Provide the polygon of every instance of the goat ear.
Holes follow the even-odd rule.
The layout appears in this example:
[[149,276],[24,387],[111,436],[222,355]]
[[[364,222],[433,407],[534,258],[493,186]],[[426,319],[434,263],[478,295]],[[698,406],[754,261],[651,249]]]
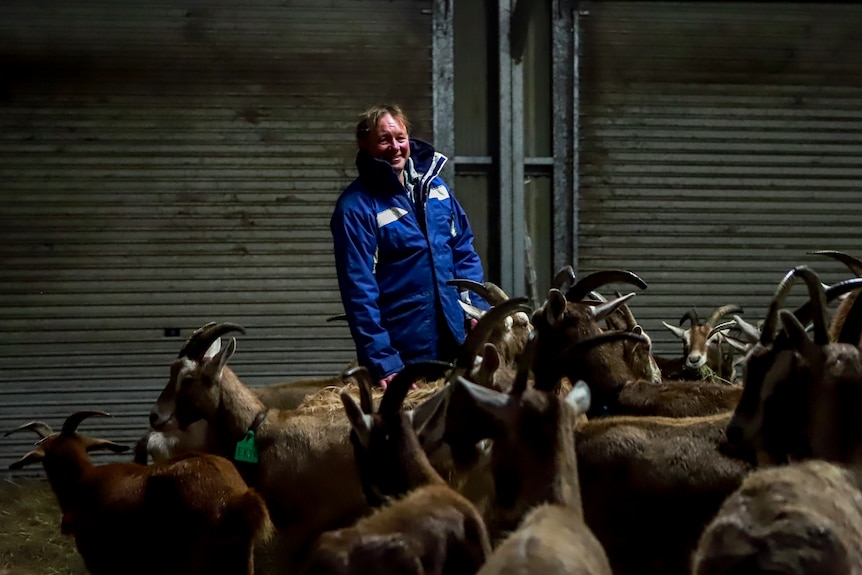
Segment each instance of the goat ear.
[[208,349],[203,353],[203,359],[209,359],[215,356],[221,349],[221,337],[215,339]]
[[816,362],[820,355],[818,352],[818,347],[808,336],[803,325],[791,312],[783,309],[779,311],[779,318],[787,335],[790,340],[792,345],[807,361]]
[[677,337],[684,340],[686,338],[686,334],[687,330],[667,323],[663,321],[662,324]]
[[577,415],[579,416],[588,412],[591,402],[591,393],[589,387],[583,380],[579,380],[574,386],[572,390],[566,396],[565,401],[575,409]]
[[114,453],[123,453],[130,450],[129,446],[122,445],[109,440],[90,438],[84,438],[84,445],[87,452],[100,451],[110,451]]
[[9,465],[9,469],[12,470],[20,469],[27,465],[41,462],[44,459],[45,453],[40,447],[31,451],[18,460]]
[[490,373],[494,373],[500,368],[501,360],[499,353],[496,347],[493,343],[485,343],[483,348],[482,357],[482,369]]
[[510,395],[505,393],[483,387],[461,379],[459,383],[471,399],[474,405],[481,411],[488,415],[493,419],[499,421],[509,421],[511,418],[511,406]]
[[355,399],[345,389],[340,396],[347,416],[351,426],[356,434],[361,445],[366,448],[369,447],[372,423],[372,419],[370,415],[363,413]]
[[206,377],[209,382],[215,383],[219,381],[221,377],[223,369],[236,350],[236,338],[232,337],[228,342],[229,343],[211,358],[204,360],[202,372]]
[[550,326],[555,326],[562,320],[566,306],[566,298],[560,290],[556,289],[549,290],[548,300],[545,306],[545,319]]
[[427,453],[437,448],[442,442],[445,429],[445,422],[446,408],[451,390],[451,386],[447,385],[410,411],[411,422],[423,449]]

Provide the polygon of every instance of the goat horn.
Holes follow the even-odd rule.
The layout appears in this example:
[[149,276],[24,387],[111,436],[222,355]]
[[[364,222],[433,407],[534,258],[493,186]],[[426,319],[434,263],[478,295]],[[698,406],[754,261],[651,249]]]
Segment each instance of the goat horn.
[[494,306],[498,305],[509,298],[501,288],[491,282],[482,283],[466,279],[452,279],[447,281],[447,285],[453,286],[463,290],[474,292]]
[[186,357],[193,360],[197,360],[201,358],[214,341],[227,333],[236,331],[245,335],[245,329],[241,326],[237,324],[228,322],[224,323],[210,322],[194,331],[180,350],[178,357]]
[[572,285],[575,281],[575,273],[573,267],[570,265],[566,265],[555,274],[551,283],[551,287],[561,290],[568,284]]
[[715,334],[737,328],[737,324],[735,320],[730,320],[718,324],[711,328],[707,335],[707,340],[711,339]]
[[77,428],[83,420],[93,416],[100,416],[112,417],[109,413],[102,411],[81,411],[71,414],[65,421],[61,429],[61,433],[66,434],[72,434],[76,432]]
[[692,308],[684,313],[679,321],[679,325],[682,326],[686,320],[689,320],[692,327],[694,327],[700,324],[699,318],[694,308]]
[[343,321],[347,321],[347,317],[346,313],[339,313],[341,314],[336,314],[331,316],[326,319],[326,322]]
[[489,338],[494,328],[506,317],[519,311],[529,314],[533,311],[526,304],[527,298],[512,298],[494,306],[482,316],[468,334],[456,360],[456,367],[469,369],[472,365],[473,359],[479,352],[482,346]]
[[813,341],[818,345],[825,345],[829,343],[827,323],[827,305],[823,285],[815,272],[810,268],[806,266],[797,266],[798,274],[805,282],[807,286],[809,294],[809,298],[815,307],[812,310],[812,320],[814,328]]
[[367,368],[363,366],[359,366],[344,371],[342,375],[342,380],[353,379],[356,381],[359,390],[360,408],[364,414],[372,414],[374,411],[372,390],[373,382],[371,375]]
[[706,325],[713,326],[718,320],[726,315],[733,313],[743,313],[743,309],[741,307],[734,304],[727,304],[716,308],[709,317],[706,322]]
[[817,250],[806,253],[816,255],[823,255],[834,259],[845,264],[852,273],[857,277],[862,277],[862,260],[843,252],[831,250]]
[[452,369],[452,364],[445,362],[429,360],[408,364],[394,377],[385,390],[378,409],[378,413],[383,414],[395,413],[399,411],[412,385],[419,379],[435,380],[445,376],[448,371]]
[[760,345],[767,346],[773,343],[778,319],[778,311],[783,306],[790,289],[795,281],[799,268],[793,268],[787,272],[775,290],[764,320],[759,339]]
[[580,302],[588,293],[608,284],[616,282],[626,283],[643,289],[647,289],[647,284],[638,276],[632,272],[624,270],[602,270],[593,273],[581,279],[573,286],[568,291],[565,295],[566,301],[573,302]]
[[54,433],[51,427],[45,423],[38,421],[31,421],[5,433],[4,436],[8,436],[14,433],[24,430],[31,430],[38,434],[41,439],[44,439]]
[[633,292],[598,305],[592,306],[589,311],[594,320],[599,321],[603,319],[615,311],[627,301],[636,295],[634,292]]
[[[862,278],[852,278],[833,285],[825,289],[825,300],[827,304],[841,296],[862,288]],[[809,321],[812,315],[813,303],[809,300],[797,308],[793,313],[800,321],[804,326]],[[767,325],[764,324],[764,331]]]
[[530,372],[534,361],[538,339],[535,332],[531,332],[528,337],[528,341],[518,359],[516,376],[513,384],[508,394],[515,396],[520,396],[526,391]]

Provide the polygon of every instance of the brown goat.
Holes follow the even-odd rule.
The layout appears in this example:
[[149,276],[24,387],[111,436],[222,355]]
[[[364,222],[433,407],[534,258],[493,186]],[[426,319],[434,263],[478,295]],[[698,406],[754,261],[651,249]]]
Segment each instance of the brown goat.
[[720,575],[766,573],[777,575],[862,575],[862,497],[853,474],[838,466],[822,461],[814,461],[764,469],[750,474],[738,489],[722,505],[717,515],[704,530],[694,556],[692,574],[697,575]]
[[802,457],[817,458],[803,463],[764,469],[750,476],[727,502],[704,533],[693,563],[697,575],[718,575],[756,571],[792,575],[808,573],[829,574],[862,573],[862,552],[858,549],[862,534],[862,495],[859,490],[862,461],[862,436],[858,423],[862,408],[862,355],[858,347],[862,326],[862,300],[853,298],[836,341],[830,342],[826,329],[825,294],[812,272],[807,278],[819,320],[815,322],[812,341],[799,318],[784,309],[778,312],[792,354],[779,359],[760,387],[760,399],[753,437],[755,444],[763,448],[758,454],[759,462],[778,463]]
[[[128,462],[93,466],[88,453],[96,450],[125,451],[126,447],[109,441],[87,437],[75,432],[81,421],[90,416],[109,414],[89,411],[76,413],[67,418],[60,432],[55,433],[44,423],[32,422],[15,429],[35,431],[42,439],[35,448],[9,467],[13,469],[41,462],[62,511],[61,531],[72,536],[89,572],[95,575],[142,574],[232,574],[253,575],[253,545],[270,537],[272,527],[266,507],[261,497],[247,486],[231,462],[216,455],[185,456],[150,467]],[[145,553],[129,554],[129,544],[139,546]]]
[[[813,320],[814,344],[825,347],[829,342],[827,330],[826,304],[833,299],[862,287],[862,277],[839,283],[824,290],[816,274],[806,266],[799,266],[788,273],[777,288],[761,331],[761,340],[751,348],[745,359],[746,372],[742,395],[726,431],[729,449],[741,456],[766,462],[779,462],[810,457],[806,431],[809,419],[808,400],[815,381],[815,372],[802,368],[794,343],[785,331],[775,333],[784,299],[796,278],[803,278],[808,288],[810,300],[792,313],[802,326]],[[789,317],[781,320],[787,326]]]
[[592,420],[579,427],[576,433],[579,477],[586,521],[606,550],[615,575],[687,575],[690,556],[696,545],[698,536],[727,496],[734,491],[751,468],[749,464],[724,455],[721,449],[730,412],[711,416],[683,418],[616,416]]
[[581,301],[586,294],[609,282],[624,281],[645,286],[642,281],[638,284],[633,273],[609,270],[592,274],[582,279],[564,295],[556,287],[549,290],[547,302],[533,313],[532,321],[538,340],[538,344],[532,369],[537,383],[542,389],[553,389],[564,375],[571,381],[585,380],[590,387],[593,398],[590,415],[599,415],[603,406],[612,404],[619,390],[626,381],[642,379],[644,374],[633,374],[632,367],[623,360],[623,343],[619,342],[590,349],[579,361],[570,363],[568,372],[564,371],[560,360],[561,354],[572,345],[605,332],[599,323],[622,306],[634,293],[607,302],[590,304]]
[[693,375],[699,378],[702,368],[708,367],[717,377],[731,382],[733,375],[732,354],[723,348],[723,333],[712,331],[718,320],[729,313],[742,312],[741,308],[735,305],[725,305],[716,308],[704,323],[699,320],[696,311],[692,309],[684,314],[680,322],[680,326],[688,319],[691,325],[686,329],[662,322],[664,326],[683,342],[683,371],[686,379],[691,379]]
[[611,573],[606,554],[596,538],[584,522],[573,431],[577,418],[589,408],[589,389],[582,381],[563,399],[554,394],[527,386],[526,377],[521,376],[507,394],[481,387],[461,379],[454,382],[447,413],[446,437],[457,453],[485,438],[493,439],[491,463],[494,485],[494,500],[490,509],[489,527],[496,538],[514,529],[502,542],[482,569],[480,574],[567,573],[589,575]]
[[490,553],[490,542],[481,514],[468,500],[448,486],[431,465],[421,446],[413,426],[417,424],[400,408],[414,377],[409,371],[417,366],[408,366],[389,384],[376,413],[373,408],[371,394],[371,376],[362,367],[347,374],[359,378],[361,408],[349,394],[342,394],[345,409],[352,428],[351,436],[366,494],[373,494],[373,504],[390,497],[390,503],[383,505],[372,514],[359,520],[354,526],[323,533],[314,545],[303,573],[340,575],[365,574],[373,564],[373,573],[399,575],[403,573],[454,575],[475,573]]

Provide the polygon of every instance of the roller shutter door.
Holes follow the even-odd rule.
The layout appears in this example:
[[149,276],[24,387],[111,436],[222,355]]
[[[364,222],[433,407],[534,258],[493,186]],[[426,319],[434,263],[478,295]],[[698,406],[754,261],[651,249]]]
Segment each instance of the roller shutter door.
[[[398,101],[409,111],[417,136],[431,135],[431,0],[345,0],[156,2],[68,0],[43,2],[5,1],[0,26],[0,254],[3,276],[0,287],[0,425],[4,430],[37,417],[57,426],[76,409],[104,409],[116,417],[88,422],[86,428],[122,442],[132,442],[146,429],[148,409],[168,377],[168,365],[193,329],[208,321],[232,321],[246,326],[231,366],[251,386],[308,376],[336,374],[355,356],[346,324],[324,321],[341,310],[327,221],[338,193],[355,176],[353,130],[357,113],[375,101]],[[32,438],[17,435],[0,444],[0,469],[24,452]]]
[[[850,4],[786,3],[644,2],[582,2],[581,7],[580,188],[578,192],[578,264],[581,275],[601,268],[626,268],[640,274],[651,286],[632,301],[632,308],[656,341],[658,351],[668,355],[681,353],[681,345],[659,322],[676,323],[684,312],[694,306],[702,317],[720,304],[741,304],[749,321],[762,319],[777,283],[792,266],[808,263],[827,282],[851,277],[843,265],[805,252],[815,249],[836,249],[862,257],[862,82],[862,7]],[[804,296],[805,288],[794,288],[791,304]]]

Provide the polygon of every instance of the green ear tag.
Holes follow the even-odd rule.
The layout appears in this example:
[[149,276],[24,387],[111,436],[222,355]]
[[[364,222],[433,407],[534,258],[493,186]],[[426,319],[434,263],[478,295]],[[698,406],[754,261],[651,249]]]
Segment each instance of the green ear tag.
[[237,442],[234,458],[237,461],[252,463],[258,463],[259,459],[257,448],[255,442],[255,435],[253,430],[249,430],[243,439]]

